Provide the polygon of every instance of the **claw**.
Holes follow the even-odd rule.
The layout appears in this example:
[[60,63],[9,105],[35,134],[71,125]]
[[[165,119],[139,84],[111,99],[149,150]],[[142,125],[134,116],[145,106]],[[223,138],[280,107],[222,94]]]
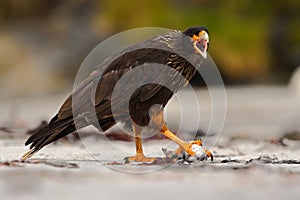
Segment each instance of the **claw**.
[[209,151],[206,149],[204,149],[207,157],[208,159],[210,156],[211,160],[212,162],[213,160],[213,154]]
[[[185,152],[190,156],[193,156],[197,154],[195,152],[190,149],[192,149],[192,145],[197,144],[195,145],[202,146],[202,141],[200,140],[195,140],[197,141],[193,141],[189,143],[186,143],[182,148],[181,146],[179,147],[175,150],[175,154],[180,157],[181,157],[180,155]],[[207,158],[211,157],[211,161],[213,161],[213,156],[211,152],[206,149],[203,148],[205,152]]]
[[202,146],[202,142],[199,140],[195,140],[197,141],[193,141],[189,143],[186,142],[183,146],[178,147],[175,151],[175,154],[178,155],[179,155],[185,151],[187,153],[192,156],[195,155],[195,152],[191,150],[192,145],[196,144],[200,146]]

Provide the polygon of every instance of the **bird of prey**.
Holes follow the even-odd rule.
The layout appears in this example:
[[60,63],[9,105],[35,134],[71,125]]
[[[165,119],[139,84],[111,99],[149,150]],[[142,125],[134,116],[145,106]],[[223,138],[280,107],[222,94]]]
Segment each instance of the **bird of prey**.
[[[159,35],[140,43],[130,46],[111,57],[103,61],[90,75],[64,102],[56,115],[51,119],[49,123],[36,130],[26,141],[25,145],[31,144],[30,149],[27,153],[23,155],[22,160],[27,159],[46,145],[55,141],[81,128],[91,125],[98,126],[103,132],[120,122],[129,130],[134,134],[136,149],[136,155],[125,158],[129,162],[154,162],[156,158],[150,157],[146,157],[143,152],[142,141],[142,134],[148,131],[152,131],[156,129],[166,137],[179,145],[178,149],[174,152],[178,154],[184,151],[190,155],[196,155],[190,148],[195,144],[202,145],[200,141],[187,142],[182,140],[169,130],[164,120],[164,108],[174,93],[183,88],[196,73],[204,59],[206,59],[209,42],[209,33],[206,27],[199,26],[195,26],[182,31],[175,30],[163,35]],[[123,97],[131,90],[127,88],[134,84],[138,81],[145,83],[134,89],[129,99]],[[127,75],[127,77],[121,86],[125,88],[115,94],[117,82]],[[163,73],[156,65],[162,65],[170,69],[167,73]],[[207,157],[212,157],[211,151],[205,150]],[[127,73],[134,69],[135,71],[132,76]],[[92,110],[96,117],[91,117]]]

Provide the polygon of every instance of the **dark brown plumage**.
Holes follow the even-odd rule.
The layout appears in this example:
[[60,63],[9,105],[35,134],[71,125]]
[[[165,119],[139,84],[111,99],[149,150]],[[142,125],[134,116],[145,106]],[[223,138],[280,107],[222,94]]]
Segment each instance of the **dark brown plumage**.
[[[194,75],[206,56],[206,51],[208,47],[208,32],[206,28],[202,27],[192,27],[183,32],[177,31],[173,31],[167,34],[158,36],[141,43],[131,46],[112,57],[105,60],[65,101],[58,112],[51,120],[48,124],[39,129],[26,141],[25,145],[31,144],[30,149],[32,149],[23,156],[23,160],[29,157],[46,145],[78,129],[89,125],[93,125],[97,127],[98,122],[102,131],[105,131],[114,125],[118,122],[122,122],[127,129],[137,132],[136,126],[144,127],[152,123],[160,127],[161,131],[164,132],[165,128],[161,128],[165,123],[155,116],[161,115],[163,120],[163,109],[173,94],[185,86]],[[133,74],[128,76],[123,81],[122,87],[117,94],[113,96],[113,91],[119,90],[115,84],[133,70]],[[148,111],[154,105],[159,105],[157,110]],[[167,66],[166,70],[163,73],[160,65]],[[141,136],[135,132],[135,137],[140,141]],[[141,87],[135,88],[137,82],[142,83]],[[137,143],[137,154],[140,153],[141,144],[139,148]],[[96,118],[91,115],[94,111],[96,115]],[[112,110],[112,103],[114,104],[115,110]],[[129,98],[125,98],[128,93],[130,94]],[[182,148],[182,145],[177,142]]]

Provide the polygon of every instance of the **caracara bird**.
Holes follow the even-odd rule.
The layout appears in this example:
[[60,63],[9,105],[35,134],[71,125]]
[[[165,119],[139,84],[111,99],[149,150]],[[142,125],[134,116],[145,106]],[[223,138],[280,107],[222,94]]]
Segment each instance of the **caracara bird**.
[[[103,61],[97,68],[65,101],[56,115],[52,118],[48,124],[36,130],[34,134],[30,136],[25,145],[31,144],[30,149],[22,158],[24,160],[30,157],[46,145],[55,141],[78,129],[91,125],[98,127],[103,132],[110,128],[119,122],[125,127],[132,132],[135,140],[136,148],[136,155],[125,159],[129,162],[154,162],[156,158],[146,157],[143,152],[142,143],[142,133],[157,130],[180,146],[175,152],[184,151],[190,155],[196,155],[191,149],[192,144],[201,145],[201,141],[186,142],[182,140],[169,130],[164,120],[163,111],[164,108],[174,93],[183,88],[196,73],[204,59],[206,59],[209,42],[209,34],[207,28],[198,26],[189,28],[183,32],[175,30],[163,35],[156,36],[146,41],[130,46],[117,54]],[[114,93],[117,83],[126,75],[128,77],[118,86],[125,87]],[[169,70],[165,72],[157,66],[164,66]],[[212,154],[206,149],[206,156],[212,158]],[[140,81],[139,87],[134,88],[135,84]],[[129,98],[126,98],[126,93],[131,92]],[[135,70],[134,74],[130,75],[131,70]],[[94,111],[95,117],[91,116]],[[133,92],[130,91],[130,85]]]

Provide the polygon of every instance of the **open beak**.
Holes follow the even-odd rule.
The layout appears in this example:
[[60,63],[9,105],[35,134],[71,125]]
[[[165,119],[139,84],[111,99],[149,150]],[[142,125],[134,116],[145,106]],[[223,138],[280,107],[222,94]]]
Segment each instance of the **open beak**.
[[209,38],[208,34],[204,31],[201,31],[199,34],[199,36],[195,36],[191,39],[193,39],[193,44],[196,51],[205,59],[207,58],[207,51],[209,42]]

